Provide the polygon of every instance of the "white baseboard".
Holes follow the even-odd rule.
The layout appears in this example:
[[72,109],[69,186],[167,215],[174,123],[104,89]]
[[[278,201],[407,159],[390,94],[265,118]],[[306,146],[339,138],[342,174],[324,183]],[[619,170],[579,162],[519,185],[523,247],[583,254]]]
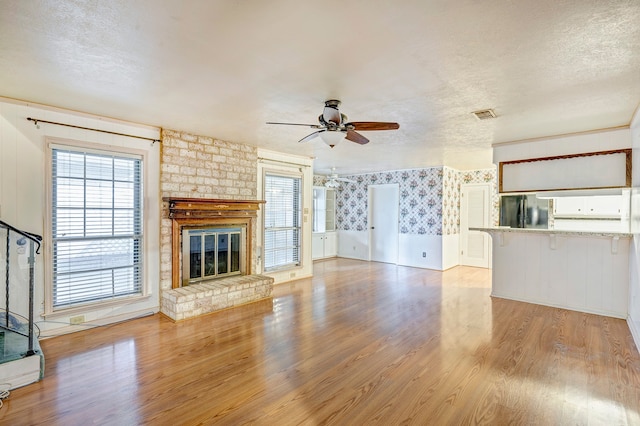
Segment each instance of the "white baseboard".
[[102,326],[113,324],[120,322],[134,319],[155,314],[159,312],[159,308],[155,308],[153,309],[149,309],[131,312],[123,314],[98,319],[78,325],[71,325],[43,331],[41,336],[39,336],[39,340],[43,340],[49,338],[80,331]]
[[640,351],[640,323],[632,321],[632,320],[629,316],[627,319],[627,323],[631,332],[637,350]]

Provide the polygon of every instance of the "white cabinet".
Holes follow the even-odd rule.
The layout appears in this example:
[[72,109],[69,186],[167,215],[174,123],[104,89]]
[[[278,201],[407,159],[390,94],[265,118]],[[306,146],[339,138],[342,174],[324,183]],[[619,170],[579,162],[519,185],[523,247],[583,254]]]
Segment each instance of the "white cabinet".
[[331,188],[327,188],[319,186],[313,186],[313,232],[335,231],[335,220],[336,210],[335,212],[336,201],[335,190]]
[[622,206],[623,198],[620,194],[615,196],[595,196],[587,198],[586,207],[586,215],[593,215],[601,217],[620,217],[622,212]]
[[324,257],[333,257],[337,256],[337,232],[325,232],[324,251]]
[[312,259],[318,259],[330,257],[335,257],[337,254],[337,232],[326,232],[322,233],[312,233]]
[[576,218],[585,217],[612,218],[621,218],[624,208],[623,203],[624,197],[621,195],[604,195],[600,196],[576,197],[564,197],[554,198],[554,217],[572,217]]
[[556,217],[561,216],[571,216],[569,217],[583,216],[585,211],[585,202],[584,198],[580,197],[563,197],[559,198],[554,198],[554,214]]
[[326,189],[323,187],[313,187],[313,224],[312,231],[315,233],[321,232],[325,232],[326,228]]
[[326,231],[335,231],[336,229],[335,223],[336,211],[336,195],[334,189],[328,188],[326,191],[326,195],[325,214],[326,212],[325,221],[325,227]]
[[317,259],[329,257],[333,257],[337,255],[337,234],[335,231],[335,216],[336,198],[334,189],[320,186],[313,186],[313,223],[312,246],[312,258]]

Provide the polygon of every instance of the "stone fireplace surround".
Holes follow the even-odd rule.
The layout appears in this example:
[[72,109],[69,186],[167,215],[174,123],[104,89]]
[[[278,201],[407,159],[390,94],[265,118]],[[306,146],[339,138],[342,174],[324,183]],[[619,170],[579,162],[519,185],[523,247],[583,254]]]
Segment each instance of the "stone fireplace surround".
[[[227,201],[232,200],[257,200],[258,153],[256,147],[170,129],[162,129],[160,180],[162,199],[175,198],[214,199]],[[172,230],[174,225],[169,215],[169,202],[163,201],[160,244],[161,259],[160,268],[160,288],[161,310],[165,315],[176,320],[186,318],[204,313],[212,306],[217,306],[212,298],[229,291],[229,287],[209,289],[198,290],[195,285],[173,288],[174,279]],[[251,240],[252,247],[255,247],[257,226],[252,225],[252,232],[247,231],[247,235]],[[257,256],[253,256],[253,261],[248,265],[253,273],[258,267]],[[245,300],[233,294],[228,297],[232,300]],[[228,278],[244,279],[245,275]],[[195,300],[209,297],[209,301]],[[239,292],[248,293],[246,287]],[[244,288],[246,283],[236,285]],[[228,306],[229,300],[222,300]],[[256,219],[252,218],[254,225]],[[212,286],[211,282],[206,286]]]
[[[255,301],[270,297],[273,287],[273,278],[261,275],[252,275],[253,255],[252,238],[254,225],[258,210],[263,201],[251,200],[232,200],[166,197],[162,200],[168,203],[168,217],[172,223],[172,257],[172,288],[162,291],[162,312],[174,320],[180,320]],[[243,254],[245,258],[245,270],[242,275],[216,279],[194,285],[182,286],[181,249],[182,229],[189,228],[216,227],[216,226],[240,226],[246,228]]]

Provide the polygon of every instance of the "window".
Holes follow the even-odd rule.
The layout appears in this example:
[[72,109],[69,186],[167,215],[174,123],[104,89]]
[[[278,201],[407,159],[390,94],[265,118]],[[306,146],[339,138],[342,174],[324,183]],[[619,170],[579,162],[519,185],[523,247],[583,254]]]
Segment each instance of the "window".
[[265,228],[264,243],[264,267],[265,271],[294,267],[300,265],[301,219],[301,178],[284,175],[266,173],[264,181],[264,191],[266,203],[264,207],[264,224]]
[[141,295],[143,290],[142,174],[143,161],[140,156],[59,146],[52,146],[51,159],[52,182],[51,193],[52,220],[51,224],[53,261],[51,302],[54,311],[88,303],[105,301],[128,295]]

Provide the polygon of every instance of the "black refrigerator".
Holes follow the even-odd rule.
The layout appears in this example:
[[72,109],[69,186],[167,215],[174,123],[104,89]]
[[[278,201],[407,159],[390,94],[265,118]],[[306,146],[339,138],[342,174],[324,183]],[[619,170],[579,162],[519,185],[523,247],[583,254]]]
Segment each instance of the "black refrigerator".
[[529,228],[548,229],[549,199],[538,199],[535,194],[527,194],[525,195],[502,195],[500,198],[500,214],[499,225],[515,228]]

